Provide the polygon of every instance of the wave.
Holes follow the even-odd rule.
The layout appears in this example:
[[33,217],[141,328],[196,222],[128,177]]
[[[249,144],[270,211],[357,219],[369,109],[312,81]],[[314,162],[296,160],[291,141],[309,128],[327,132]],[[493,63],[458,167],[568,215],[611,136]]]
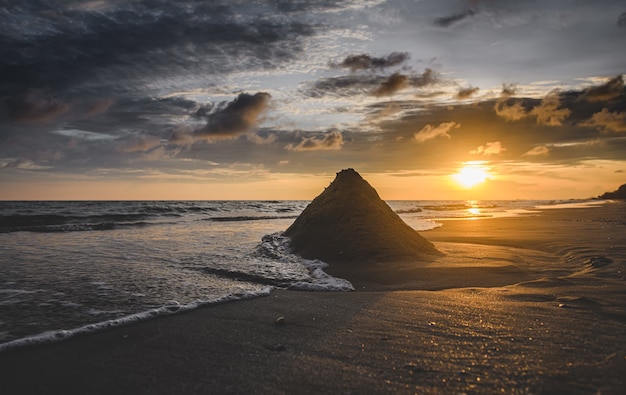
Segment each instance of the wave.
[[297,218],[297,215],[291,215],[287,216],[283,215],[284,216],[226,216],[205,218],[201,219],[204,221],[223,222],[231,222],[248,221],[265,220],[286,219],[290,219]]
[[404,214],[419,213],[423,212],[422,208],[413,208],[409,209],[401,209],[394,211],[398,214]]
[[149,221],[150,217],[145,215],[139,214],[102,215],[88,216],[71,216],[55,214],[37,215],[21,215],[0,216],[0,233],[24,232],[45,233],[68,232],[93,231],[99,231],[117,229],[127,227],[141,227],[153,224]]
[[175,221],[202,220],[219,222],[238,221],[269,220],[287,218],[295,218],[303,209],[304,202],[296,201],[283,202],[273,201],[268,202],[258,201],[175,201],[168,202],[132,201],[107,201],[103,202],[81,201],[60,202],[54,201],[37,201],[33,202],[0,202],[0,233],[7,233],[24,231],[33,232],[64,232],[106,230],[132,226],[143,226],[151,224],[168,223]]
[[470,208],[489,209],[498,208],[499,206],[495,204],[476,204],[476,205],[465,203],[450,203],[452,204],[430,205],[425,205],[420,208],[433,211],[455,211],[466,210]]
[[[263,273],[263,278],[267,280],[268,278],[274,281],[280,277],[282,282],[286,282],[285,287],[289,289],[312,291],[354,291],[353,285],[347,280],[331,276],[324,271],[328,264],[316,259],[315,260],[305,259],[293,253],[291,246],[291,240],[281,232],[264,235],[261,242],[257,246],[253,256],[262,260],[266,259],[272,262],[272,267],[278,268],[280,264],[284,265],[287,269],[278,276],[269,276]],[[300,275],[301,271],[302,268],[307,274],[304,276]]]
[[126,325],[145,320],[190,310],[196,309],[202,306],[252,298],[269,295],[272,287],[266,287],[257,292],[251,292],[233,293],[213,299],[205,300],[200,300],[186,304],[181,304],[176,301],[170,301],[166,305],[153,309],[110,320],[87,325],[73,329],[49,331],[36,335],[18,339],[0,344],[0,352],[20,347],[38,345],[56,342],[68,339],[83,334],[91,333],[103,330]]

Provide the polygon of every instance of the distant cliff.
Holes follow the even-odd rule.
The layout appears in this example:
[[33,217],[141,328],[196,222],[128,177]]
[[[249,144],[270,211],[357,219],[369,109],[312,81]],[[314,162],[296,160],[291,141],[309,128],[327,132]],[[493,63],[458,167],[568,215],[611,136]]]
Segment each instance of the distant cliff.
[[598,197],[601,199],[626,199],[626,184],[622,184],[616,191],[604,193],[604,194]]

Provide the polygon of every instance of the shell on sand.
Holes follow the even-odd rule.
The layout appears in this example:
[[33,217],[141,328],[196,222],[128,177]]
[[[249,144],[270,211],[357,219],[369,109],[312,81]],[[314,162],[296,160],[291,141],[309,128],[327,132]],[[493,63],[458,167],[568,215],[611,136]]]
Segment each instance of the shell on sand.
[[384,262],[412,260],[424,255],[441,254],[434,246],[403,221],[379,196],[375,189],[353,169],[345,169],[338,173],[334,181],[318,196],[310,203],[284,234],[290,238],[293,251],[306,258],[322,260],[329,263],[340,262],[364,263],[371,262]]

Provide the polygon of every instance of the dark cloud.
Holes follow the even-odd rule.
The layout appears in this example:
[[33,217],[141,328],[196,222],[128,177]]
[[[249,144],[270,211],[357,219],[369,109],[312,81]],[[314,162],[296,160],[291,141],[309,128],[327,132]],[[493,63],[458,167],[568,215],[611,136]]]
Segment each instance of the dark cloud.
[[607,101],[618,97],[624,94],[624,83],[622,75],[619,75],[609,80],[604,84],[597,86],[592,87],[587,89],[584,93],[582,97],[589,101]]
[[479,91],[479,87],[469,87],[467,88],[461,88],[457,93],[455,97],[460,100],[467,99],[473,96]]
[[[164,77],[192,72],[205,74],[266,68],[291,59],[302,50],[302,38],[314,35],[314,28],[306,23],[293,20],[285,21],[278,15],[273,18],[252,18],[249,14],[238,12],[238,3],[152,0],[108,4],[104,9],[96,11],[45,1],[32,1],[16,2],[6,5],[0,37],[0,95],[12,95],[27,88],[49,88],[53,90],[91,91],[95,86],[106,85],[107,92],[132,93],[133,87],[144,85],[156,76]],[[31,24],[22,24],[27,19]]]
[[242,93],[231,102],[227,103],[217,110],[209,115],[207,125],[204,127],[195,131],[193,135],[203,138],[207,138],[234,137],[252,130],[257,124],[262,113],[267,109],[271,95],[264,92],[260,92],[253,95]]
[[321,9],[336,10],[340,9],[344,6],[343,2],[336,2],[325,0],[269,0],[269,3],[276,7],[279,12],[290,13],[299,13],[305,11],[318,11]]
[[91,103],[85,112],[85,116],[89,117],[96,116],[103,113],[107,112],[114,103],[113,99],[101,99]]
[[387,77],[378,75],[364,74],[353,74],[344,76],[325,78],[320,79],[316,81],[304,91],[304,94],[311,97],[322,97],[326,96],[343,97],[347,97],[372,94],[376,96],[383,96],[392,94],[404,88],[410,87],[423,88],[438,83],[439,79],[433,70],[427,68],[422,74],[412,75],[407,75],[399,73],[395,73]]
[[[85,116],[78,112],[65,122],[65,126],[89,131],[114,134],[126,138],[128,133],[158,135],[162,138],[166,138],[170,134],[172,129],[177,127],[181,121],[190,118],[201,105],[194,101],[178,97],[162,98],[158,99],[157,98],[132,98],[118,99],[115,103],[105,100],[97,101],[85,107],[92,110],[91,116]],[[193,122],[196,126],[206,122],[206,118],[194,118]],[[101,111],[94,113],[95,109]],[[105,107],[107,111],[102,111]]]
[[374,96],[388,96],[392,95],[398,91],[406,88],[409,84],[409,80],[408,76],[398,73],[394,73],[382,82],[381,84],[373,93]]
[[517,92],[517,88],[516,84],[502,84],[502,88],[501,95],[503,97],[508,97],[513,96]]
[[626,26],[626,12],[623,12],[619,17],[617,23],[618,27],[623,28],[625,28]]
[[434,84],[439,82],[439,78],[436,72],[429,68],[426,68],[422,74],[417,76],[409,76],[409,82],[411,86],[418,87],[423,87]]
[[154,136],[147,135],[145,136],[141,136],[128,143],[119,146],[118,150],[121,152],[125,152],[129,153],[136,152],[146,152],[151,150],[156,147],[161,145],[161,138]]
[[307,96],[314,97],[334,96],[338,97],[362,95],[366,95],[378,87],[384,81],[385,77],[369,75],[350,75],[344,76],[325,78],[320,79],[314,82],[313,85],[304,92]]
[[467,18],[475,15],[476,11],[470,9],[461,13],[453,14],[448,16],[436,18],[433,22],[436,25],[442,27],[448,27]]
[[351,55],[347,57],[341,62],[337,64],[331,62],[331,66],[337,68],[348,68],[353,72],[361,70],[371,70],[382,69],[397,66],[401,64],[410,58],[409,54],[406,52],[393,52],[383,57],[373,57],[368,54],[363,54]]
[[30,89],[18,96],[0,98],[0,121],[4,120],[7,121],[21,123],[50,123],[70,110],[70,105],[60,98],[51,95],[44,90]]

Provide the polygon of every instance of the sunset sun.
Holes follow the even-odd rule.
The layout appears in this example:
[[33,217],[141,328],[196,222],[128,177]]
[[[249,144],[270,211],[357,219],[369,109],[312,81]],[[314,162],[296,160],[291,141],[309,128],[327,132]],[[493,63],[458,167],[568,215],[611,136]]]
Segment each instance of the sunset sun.
[[489,178],[490,174],[488,169],[483,162],[466,162],[463,166],[457,173],[453,175],[456,182],[466,188],[471,188],[485,181]]

